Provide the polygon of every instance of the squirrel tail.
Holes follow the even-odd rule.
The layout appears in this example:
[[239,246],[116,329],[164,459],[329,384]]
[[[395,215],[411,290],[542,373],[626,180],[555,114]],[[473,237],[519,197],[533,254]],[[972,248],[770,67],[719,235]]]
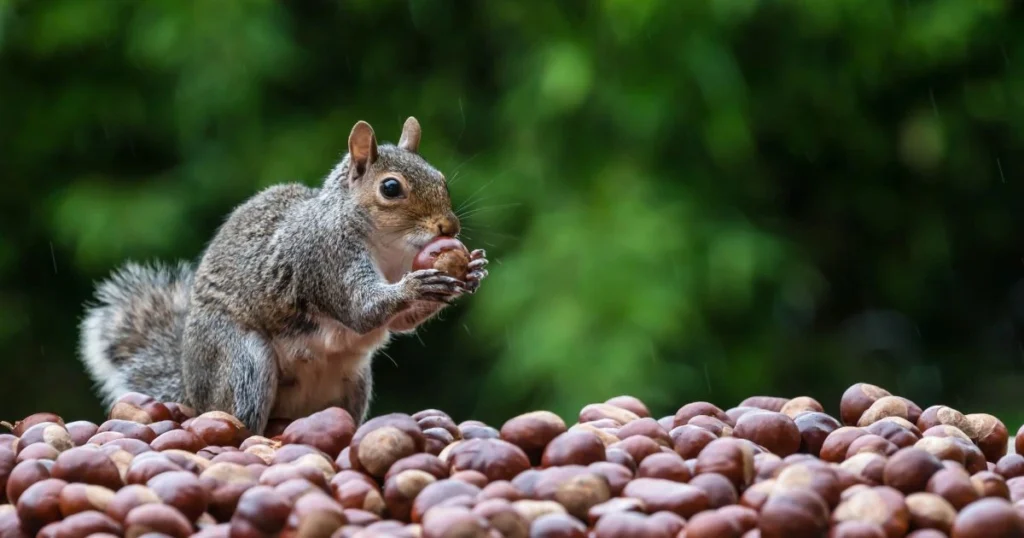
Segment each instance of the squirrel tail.
[[80,354],[88,373],[96,385],[103,403],[108,407],[125,392],[139,392],[165,402],[183,402],[180,356],[180,340],[185,324],[195,269],[183,261],[172,267],[157,262],[147,265],[130,262],[120,268],[98,285],[93,301],[88,303],[80,327]]

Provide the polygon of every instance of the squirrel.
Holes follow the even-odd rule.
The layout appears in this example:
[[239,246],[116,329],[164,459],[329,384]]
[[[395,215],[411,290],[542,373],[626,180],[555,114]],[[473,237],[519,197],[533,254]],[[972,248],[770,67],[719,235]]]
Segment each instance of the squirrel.
[[126,392],[140,392],[161,401],[184,403],[199,412],[224,411],[236,416],[252,433],[263,434],[270,418],[296,419],[332,406],[344,408],[358,424],[366,420],[373,390],[371,359],[397,334],[412,332],[462,295],[475,293],[488,273],[485,251],[472,250],[466,278],[461,281],[436,269],[411,270],[416,253],[438,237],[458,237],[461,222],[452,208],[446,177],[418,154],[422,128],[414,116],[406,119],[398,144],[378,143],[372,127],[365,120],[356,123],[349,134],[347,153],[316,189],[295,182],[268,187],[233,209],[206,247],[197,263],[127,262],[98,285],[80,323],[79,355],[107,407]]

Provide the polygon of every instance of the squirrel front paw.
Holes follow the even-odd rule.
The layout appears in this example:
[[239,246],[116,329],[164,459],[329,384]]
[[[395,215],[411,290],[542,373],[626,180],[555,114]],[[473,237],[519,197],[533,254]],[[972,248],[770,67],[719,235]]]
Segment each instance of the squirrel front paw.
[[486,252],[482,249],[478,249],[471,252],[470,257],[470,262],[468,265],[468,272],[466,278],[465,288],[468,293],[473,294],[478,290],[482,280],[489,274],[486,268],[488,261],[486,258]]
[[439,302],[449,304],[459,295],[466,291],[465,283],[436,269],[425,269],[411,272],[404,277],[403,284],[411,299],[416,300]]

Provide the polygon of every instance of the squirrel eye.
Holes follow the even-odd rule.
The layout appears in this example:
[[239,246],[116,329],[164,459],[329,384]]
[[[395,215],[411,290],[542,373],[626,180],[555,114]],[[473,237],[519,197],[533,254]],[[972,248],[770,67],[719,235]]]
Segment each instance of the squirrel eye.
[[394,178],[386,178],[380,185],[380,193],[386,198],[392,199],[399,197],[402,193],[402,187],[400,182]]

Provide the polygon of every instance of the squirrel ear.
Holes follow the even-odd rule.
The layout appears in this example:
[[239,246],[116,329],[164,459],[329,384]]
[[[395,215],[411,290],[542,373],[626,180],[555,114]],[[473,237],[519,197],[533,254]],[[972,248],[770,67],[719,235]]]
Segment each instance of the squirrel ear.
[[368,167],[376,161],[378,156],[377,149],[377,144],[372,127],[366,122],[361,120],[355,124],[350,134],[348,144],[351,163],[350,177],[354,179],[363,175],[366,171]]
[[405,122],[398,146],[403,149],[414,153],[418,152],[418,148],[421,136],[421,128],[418,120],[414,117],[409,117]]

